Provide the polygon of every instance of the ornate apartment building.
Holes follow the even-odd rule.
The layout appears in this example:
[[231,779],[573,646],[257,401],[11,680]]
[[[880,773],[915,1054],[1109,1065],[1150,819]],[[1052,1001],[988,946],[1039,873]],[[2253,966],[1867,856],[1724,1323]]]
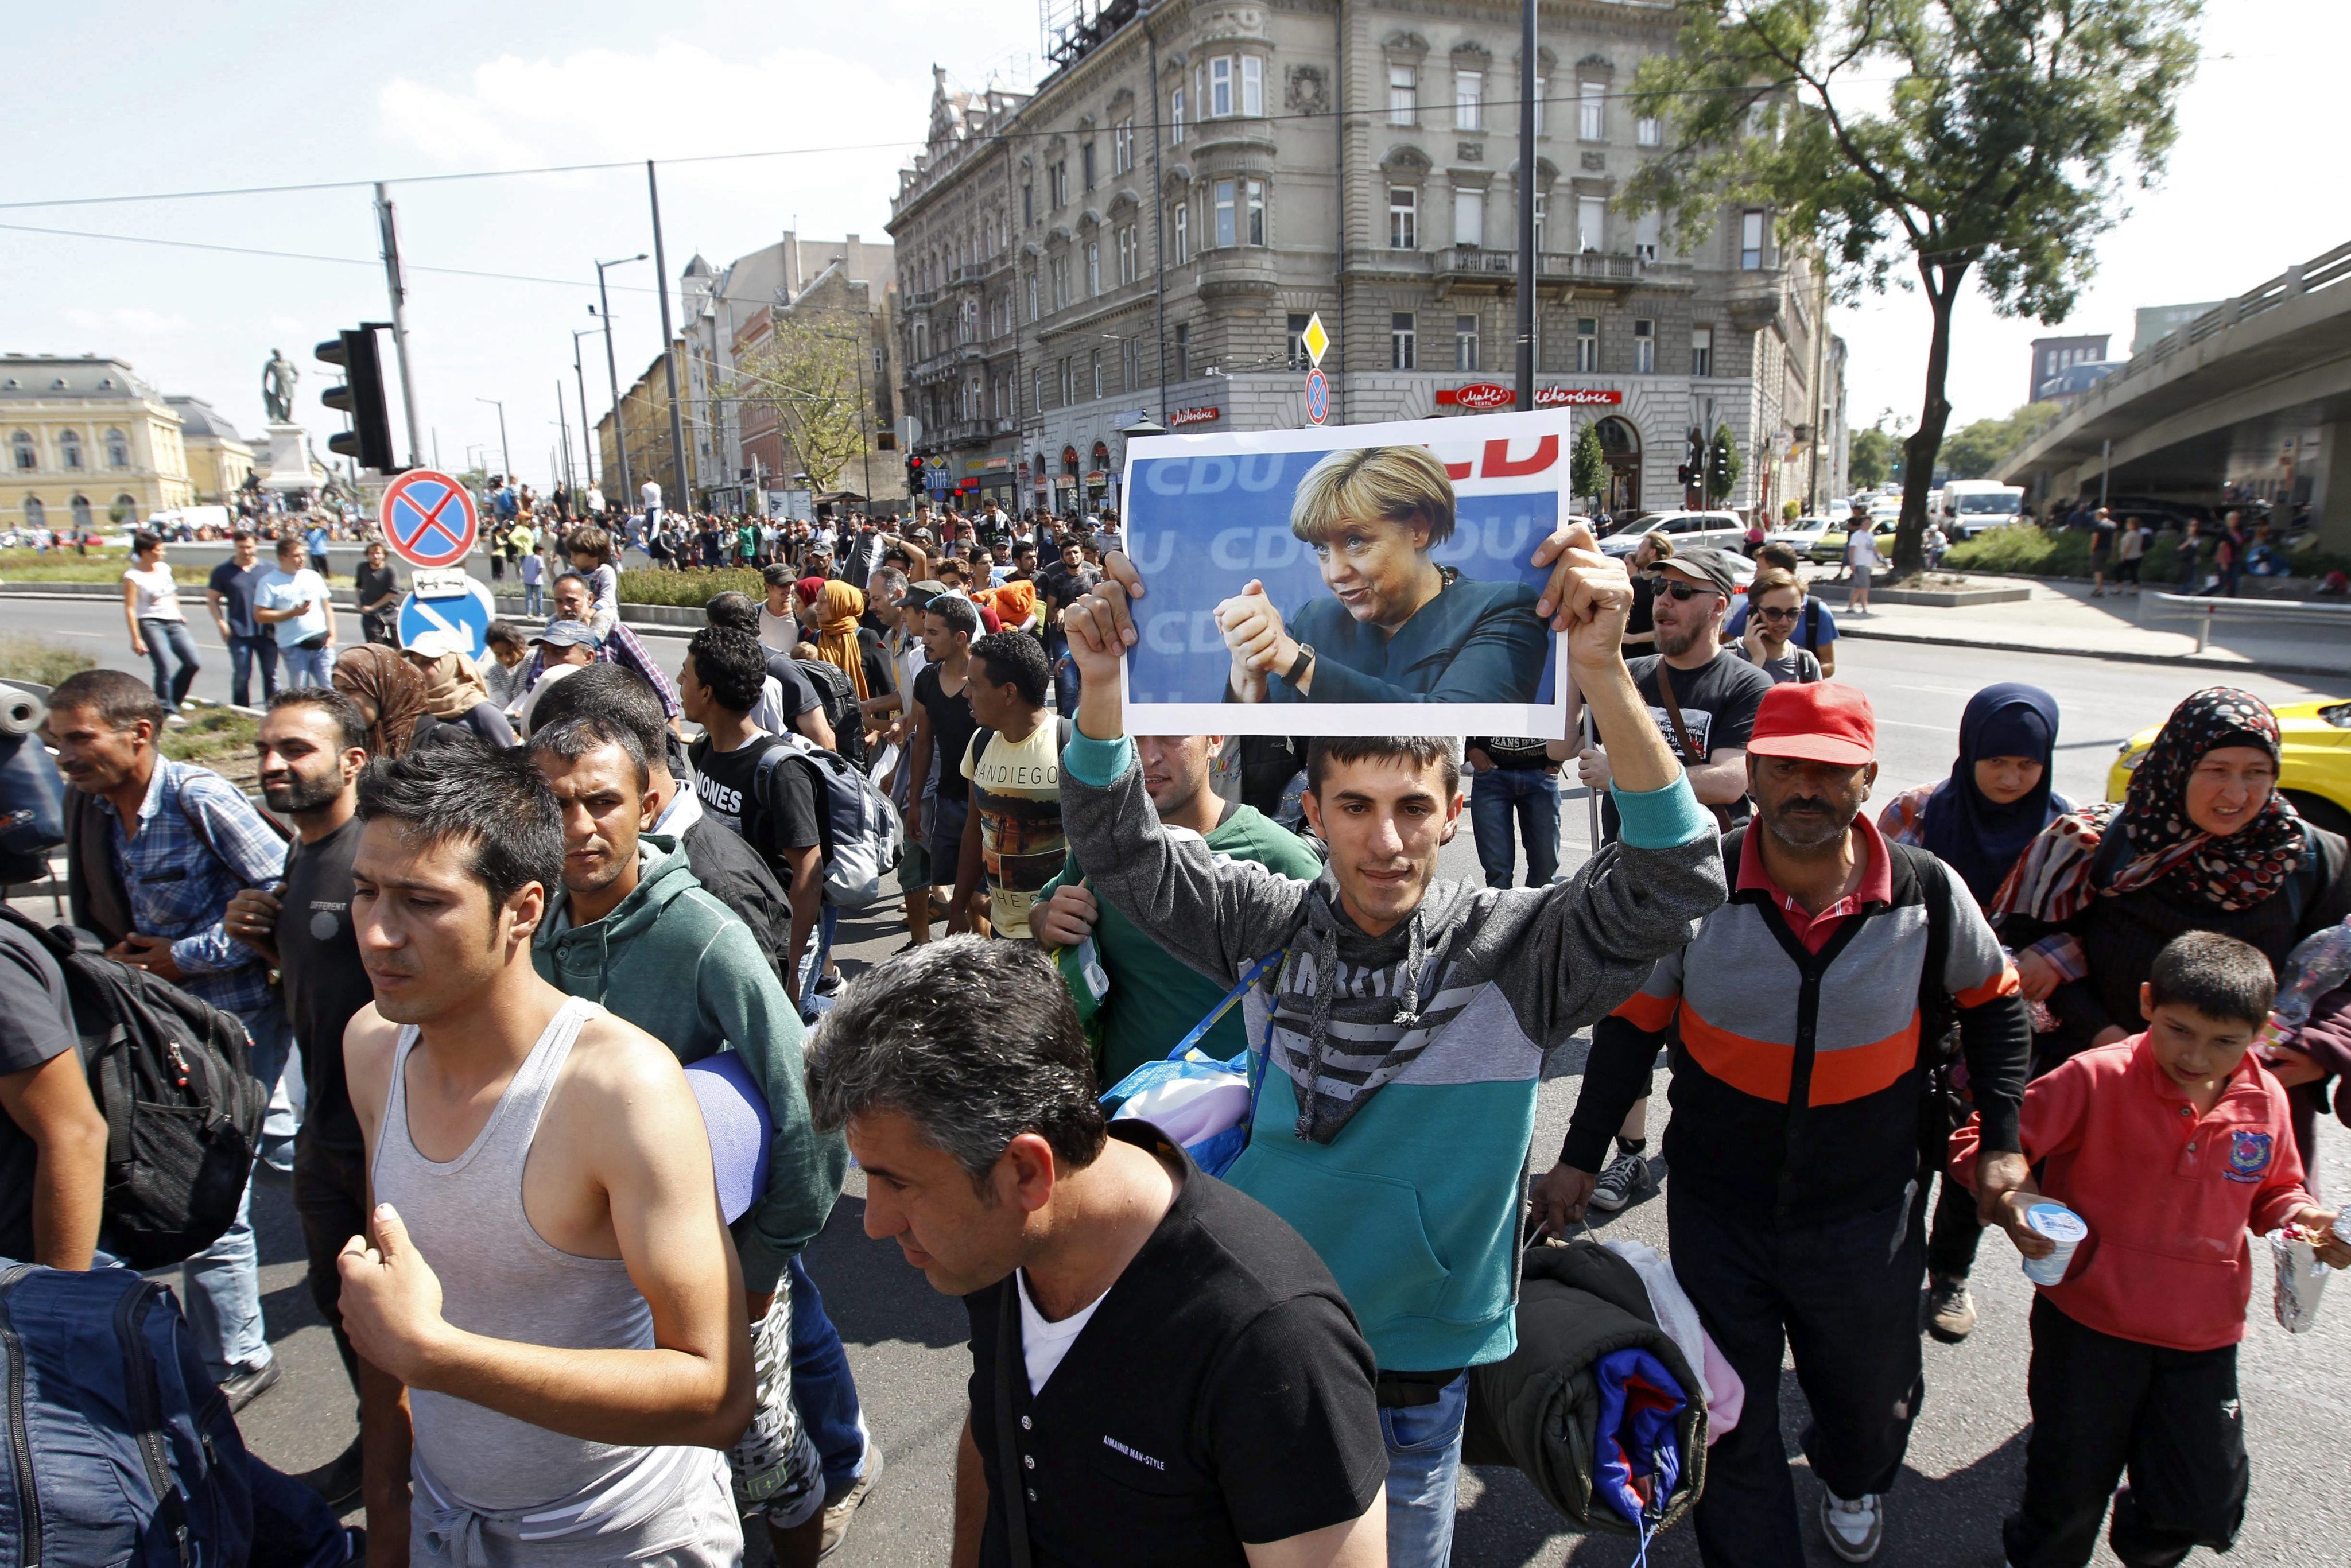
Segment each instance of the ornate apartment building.
[[[1031,92],[953,90],[938,69],[926,150],[903,172],[893,209],[906,408],[922,421],[931,483],[992,494],[1010,506],[1091,504],[1115,485],[1125,428],[1144,414],[1173,430],[1303,426],[1306,326],[1318,314],[1327,334],[1332,423],[1470,413],[1505,395],[1512,379],[1517,290],[1519,8],[1473,0],[1346,5],[1331,0],[1162,0],[1145,16],[1133,0],[1110,0],[1056,31],[1053,72]],[[1823,336],[1824,301],[1814,269],[1778,245],[1769,211],[1727,211],[1696,249],[1683,252],[1614,201],[1664,129],[1635,115],[1628,89],[1641,58],[1673,45],[1675,16],[1664,0],[1546,0],[1540,19],[1535,200],[1538,397],[1596,420],[1611,463],[1611,510],[1678,506],[1687,434],[1728,424],[1745,455],[1734,506],[1828,499],[1842,471],[1842,343]]]

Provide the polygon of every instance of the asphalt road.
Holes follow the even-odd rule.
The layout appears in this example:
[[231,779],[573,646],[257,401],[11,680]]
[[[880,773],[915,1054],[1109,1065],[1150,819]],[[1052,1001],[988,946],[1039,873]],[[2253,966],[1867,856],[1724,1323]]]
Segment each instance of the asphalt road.
[[[852,1171],[850,1186],[808,1258],[846,1341],[872,1430],[887,1455],[887,1469],[835,1562],[844,1568],[942,1562],[949,1532],[953,1454],[965,1407],[966,1323],[960,1303],[935,1295],[892,1246],[862,1236],[862,1180]],[[2002,1562],[1997,1528],[2022,1484],[2028,1291],[2007,1243],[1987,1237],[1975,1276],[1982,1324],[1962,1346],[1926,1345],[1928,1399],[1890,1508],[1883,1563],[1907,1568],[1989,1568]],[[2201,671],[1848,640],[1839,673],[1871,694],[1879,716],[1884,795],[1947,772],[1959,709],[1975,688],[2000,680],[2032,680],[2053,692],[2064,710],[2057,788],[2079,800],[2097,797],[2117,743],[2210,678]],[[2351,1535],[2351,1296],[2336,1303],[2310,1334],[2290,1338],[2269,1319],[2265,1263],[2241,1363],[2243,1406],[2253,1462],[2252,1506],[2232,1562],[2297,1565],[2339,1560]],[[332,1458],[354,1432],[350,1393],[303,1286],[300,1240],[285,1186],[265,1183],[256,1193],[266,1319],[287,1375],[243,1418],[248,1442],[274,1464],[297,1471]],[[1466,1565],[1631,1563],[1631,1542],[1571,1534],[1514,1470],[1484,1470],[1465,1477],[1455,1561]],[[0,625],[84,645],[108,662],[131,667],[117,612],[104,606],[6,600]],[[884,917],[842,923],[843,967],[852,974],[896,951],[904,936]],[[1574,1102],[1577,1061],[1542,1091],[1533,1154],[1547,1167]],[[1663,1206],[1651,1197],[1606,1223],[1604,1232],[1666,1244]],[[2324,1151],[2322,1188],[2351,1193],[2351,1136],[2334,1129]],[[1572,789],[1563,803],[1563,855],[1572,865],[1589,851],[1583,795]],[[200,628],[206,665],[197,694],[225,695],[225,653]],[[1784,1380],[1780,1414],[1794,1464],[1803,1404],[1792,1378]],[[1697,1562],[1687,1529],[1656,1541],[1649,1556],[1662,1566]],[[1443,861],[1448,875],[1479,875],[1466,825]],[[2245,683],[2266,698],[2289,701],[2312,690],[2296,681],[2254,676]],[[1650,1111],[1653,1136],[1668,1117],[1662,1092]],[[1818,1489],[1800,1474],[1799,1499],[1812,1509]],[[1813,1561],[1834,1562],[1813,1539]]]

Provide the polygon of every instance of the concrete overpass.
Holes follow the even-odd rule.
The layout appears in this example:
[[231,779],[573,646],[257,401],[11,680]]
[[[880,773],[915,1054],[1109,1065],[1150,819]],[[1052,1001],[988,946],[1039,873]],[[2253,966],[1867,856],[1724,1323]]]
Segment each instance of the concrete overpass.
[[2058,423],[2006,465],[2004,480],[2025,486],[2034,501],[2097,493],[2103,471],[2112,494],[2199,501],[2218,510],[2228,497],[2266,499],[2281,507],[2307,502],[2326,548],[2351,551],[2351,243],[2301,264],[2176,329],[2096,385]]

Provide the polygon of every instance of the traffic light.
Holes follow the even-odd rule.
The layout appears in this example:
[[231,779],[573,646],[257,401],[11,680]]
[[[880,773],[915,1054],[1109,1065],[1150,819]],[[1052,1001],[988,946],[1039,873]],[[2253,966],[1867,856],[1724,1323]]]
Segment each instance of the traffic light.
[[923,460],[918,456],[910,456],[907,460],[907,481],[910,492],[918,492],[924,488],[923,471]]
[[329,451],[356,460],[360,466],[386,474],[401,471],[395,466],[381,369],[373,326],[341,331],[337,339],[318,344],[316,359],[341,369],[346,380],[321,394],[324,405],[348,414],[353,429],[329,437]]

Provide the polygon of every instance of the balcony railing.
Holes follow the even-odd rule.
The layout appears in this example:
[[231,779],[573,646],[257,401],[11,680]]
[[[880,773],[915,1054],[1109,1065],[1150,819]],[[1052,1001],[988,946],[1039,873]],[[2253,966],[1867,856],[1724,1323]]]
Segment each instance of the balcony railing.
[[[1538,282],[1607,284],[1622,287],[1680,278],[1687,273],[1686,264],[1656,262],[1631,253],[1573,253],[1541,252],[1537,256]],[[1437,277],[1504,279],[1517,277],[1519,257],[1515,249],[1457,246],[1436,251],[1433,267]]]

